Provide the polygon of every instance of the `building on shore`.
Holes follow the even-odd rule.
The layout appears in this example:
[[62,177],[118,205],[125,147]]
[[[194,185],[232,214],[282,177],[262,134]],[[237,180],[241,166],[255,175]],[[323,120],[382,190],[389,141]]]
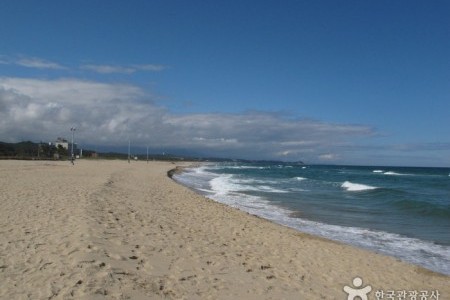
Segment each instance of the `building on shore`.
[[[62,138],[63,137],[58,137],[55,142],[50,143],[57,148],[60,146],[65,149],[70,151],[72,146],[71,142],[66,139]],[[77,143],[74,143],[73,147],[74,151],[74,153],[77,148]]]

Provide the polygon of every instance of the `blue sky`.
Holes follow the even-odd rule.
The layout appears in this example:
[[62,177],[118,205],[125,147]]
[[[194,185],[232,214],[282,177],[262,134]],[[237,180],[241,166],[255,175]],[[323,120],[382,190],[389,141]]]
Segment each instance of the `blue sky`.
[[228,157],[298,160],[315,163],[394,165],[450,166],[450,4],[445,1],[100,1],[5,1],[0,2],[0,141],[47,140],[70,135],[69,127],[78,126],[77,139],[81,145],[113,147],[125,146],[129,136],[136,148],[149,146],[156,150],[166,149]]

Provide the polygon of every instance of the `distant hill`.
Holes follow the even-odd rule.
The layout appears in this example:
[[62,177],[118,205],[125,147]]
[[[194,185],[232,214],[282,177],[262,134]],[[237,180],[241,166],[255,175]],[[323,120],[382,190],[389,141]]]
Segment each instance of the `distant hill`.
[[[8,143],[0,141],[0,159],[63,159],[68,159],[70,154],[67,149],[60,145],[56,146],[54,144],[44,143],[35,143],[30,141],[26,141],[17,143]],[[89,150],[85,154],[90,155]]]
[[[40,156],[42,149],[39,149],[39,145],[30,141],[26,141],[24,142],[14,143],[10,143],[0,142],[0,157],[3,158],[24,158],[22,159],[36,157]],[[44,153],[42,153],[42,154],[44,158]]]
[[[0,159],[60,159],[64,160],[69,158],[68,150],[60,146],[59,147],[46,143],[35,143],[30,141],[26,141],[17,143],[8,143],[0,141]],[[191,155],[167,154],[149,154],[147,159],[152,160],[187,161],[214,162],[230,162],[253,163],[287,164],[287,162],[280,161],[258,160],[235,159],[212,157],[198,157]],[[83,149],[83,158],[121,159],[128,159],[128,154],[121,152],[99,152]],[[148,156],[145,154],[132,155],[131,159],[146,160]],[[289,164],[296,164],[303,165],[303,162],[299,161],[295,162],[289,162]]]

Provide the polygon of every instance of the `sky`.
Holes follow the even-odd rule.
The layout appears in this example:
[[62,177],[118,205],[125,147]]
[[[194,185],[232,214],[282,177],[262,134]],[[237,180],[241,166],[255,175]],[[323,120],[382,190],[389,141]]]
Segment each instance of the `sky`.
[[75,140],[81,148],[126,149],[129,139],[136,153],[148,147],[157,152],[189,153],[206,156],[253,159],[269,159],[326,164],[421,166],[450,167],[450,3],[446,1],[321,1],[170,1],[99,1],[48,1],[2,0],[0,7],[0,142],[51,141],[59,137],[71,138],[70,127],[76,127]]

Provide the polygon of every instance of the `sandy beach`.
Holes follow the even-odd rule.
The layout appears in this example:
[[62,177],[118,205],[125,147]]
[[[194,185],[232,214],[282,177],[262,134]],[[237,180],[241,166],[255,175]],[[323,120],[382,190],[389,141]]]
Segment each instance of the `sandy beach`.
[[[298,232],[212,201],[178,184],[167,176],[167,172],[178,165],[167,162],[136,162],[97,160],[78,160],[74,167],[68,162],[38,161],[0,161],[0,299],[348,299],[343,286],[358,289],[351,283],[356,276],[363,279],[362,287],[371,286],[370,298],[377,299],[410,299],[415,290],[418,294],[417,299],[450,299],[450,277],[402,262],[396,259]],[[388,298],[390,292],[395,292],[396,298]],[[396,296],[405,290],[405,298]],[[426,293],[427,298],[419,298]]]

